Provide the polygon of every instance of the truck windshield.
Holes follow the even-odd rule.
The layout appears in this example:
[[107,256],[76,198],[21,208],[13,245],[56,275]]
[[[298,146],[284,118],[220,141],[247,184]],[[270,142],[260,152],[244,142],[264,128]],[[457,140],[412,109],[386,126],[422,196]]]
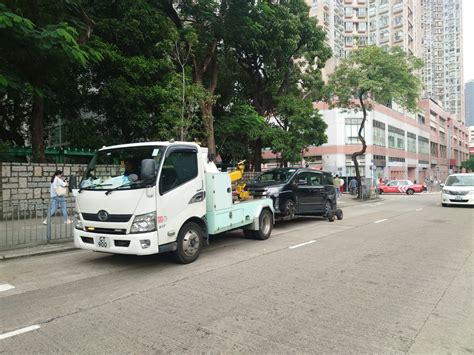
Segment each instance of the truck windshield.
[[272,182],[279,183],[283,183],[289,180],[293,175],[296,170],[297,169],[275,169],[265,172],[257,177],[255,181],[257,182],[264,183],[268,183]]
[[106,190],[135,189],[150,186],[149,182],[143,184],[140,171],[142,159],[154,159],[157,168],[159,166],[165,147],[163,146],[147,145],[145,146],[136,146],[101,150],[97,152],[90,162],[79,186],[81,190]]

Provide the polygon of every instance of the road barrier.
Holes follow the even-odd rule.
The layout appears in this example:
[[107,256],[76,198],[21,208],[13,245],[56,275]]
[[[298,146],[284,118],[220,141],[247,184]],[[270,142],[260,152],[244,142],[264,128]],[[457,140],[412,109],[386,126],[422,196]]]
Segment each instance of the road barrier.
[[[0,250],[7,250],[24,247],[28,247],[37,245],[64,241],[73,240],[73,224],[65,224],[59,209],[54,216],[48,216],[49,206],[49,201],[41,203],[24,200],[26,201],[6,202],[2,202],[2,215],[0,221]],[[74,213],[73,208],[68,205],[68,214],[72,220]],[[46,224],[42,223],[46,220]]]

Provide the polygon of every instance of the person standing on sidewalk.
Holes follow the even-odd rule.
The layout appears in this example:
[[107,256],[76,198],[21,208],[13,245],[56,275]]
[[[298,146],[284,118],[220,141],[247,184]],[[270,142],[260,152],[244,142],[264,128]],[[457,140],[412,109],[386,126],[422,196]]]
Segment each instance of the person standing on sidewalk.
[[341,196],[340,188],[341,184],[341,179],[340,181],[339,175],[336,174],[335,179],[334,177],[333,184],[334,185],[336,192],[336,196],[338,200]]
[[[60,207],[64,219],[64,223],[67,224],[73,223],[68,217],[66,201],[64,195],[58,195],[58,187],[66,188],[68,186],[67,179],[64,179],[62,170],[56,170],[55,175],[51,178],[50,193],[51,199],[50,214],[52,218],[56,213],[57,208]],[[47,224],[47,219],[43,220],[43,224]]]

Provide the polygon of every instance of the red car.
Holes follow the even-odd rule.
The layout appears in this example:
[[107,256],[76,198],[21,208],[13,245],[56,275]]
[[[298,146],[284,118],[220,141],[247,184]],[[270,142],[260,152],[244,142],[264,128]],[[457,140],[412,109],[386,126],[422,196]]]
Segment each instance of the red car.
[[379,194],[388,193],[405,193],[412,196],[415,192],[420,194],[423,190],[423,185],[419,184],[415,184],[409,180],[392,180],[385,184],[379,184],[377,187],[377,191]]

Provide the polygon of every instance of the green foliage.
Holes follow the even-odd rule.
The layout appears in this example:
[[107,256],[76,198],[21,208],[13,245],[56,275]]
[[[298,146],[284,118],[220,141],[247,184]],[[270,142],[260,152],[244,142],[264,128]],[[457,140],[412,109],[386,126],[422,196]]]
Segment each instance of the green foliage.
[[243,102],[234,102],[220,117],[216,124],[216,140],[219,153],[222,159],[225,164],[236,163],[244,159],[249,159],[249,154],[253,143],[257,137],[270,134],[269,126],[265,122],[264,118],[259,115],[251,105]]
[[421,81],[415,72],[423,66],[421,60],[404,52],[398,47],[393,47],[388,51],[376,46],[366,46],[353,51],[348,58],[341,63],[330,77],[326,90],[326,98],[333,106],[357,110],[361,109],[360,102],[355,100],[360,98],[364,100],[365,107],[370,110],[372,101],[384,104],[394,101],[408,110],[416,111],[418,107],[419,94],[421,89]]
[[300,161],[304,150],[310,145],[316,146],[327,142],[327,137],[325,133],[327,125],[322,119],[318,112],[312,107],[312,103],[307,100],[301,100],[299,97],[289,95],[279,98],[276,110],[278,114],[275,118],[275,123],[272,123],[271,138],[271,145],[272,149],[275,153],[280,152],[282,161],[295,163]]
[[[31,104],[30,117],[22,122],[22,126],[28,125],[32,144],[34,160],[39,161],[44,160],[44,123],[55,113],[44,111],[48,100],[55,101],[57,93],[61,93],[65,82],[72,79],[66,75],[71,72],[72,67],[85,67],[88,63],[101,60],[101,55],[91,48],[78,43],[81,22],[82,13],[71,13],[67,2],[48,0],[33,2],[18,0],[11,0],[0,5],[0,92],[6,97],[0,103],[8,105],[13,101],[17,100],[20,95],[26,96],[24,104],[16,101],[16,105],[22,105]],[[9,139],[7,135],[2,135],[2,139]],[[1,108],[0,111],[8,111],[8,108]],[[6,119],[12,121],[12,116]]]
[[171,57],[173,42],[177,35],[171,28],[170,21],[158,10],[143,0],[126,0],[118,2],[91,1],[86,4],[87,11],[96,24],[90,45],[103,56],[103,60],[82,73],[79,78],[83,103],[82,111],[88,113],[86,118],[88,129],[79,134],[73,127],[82,123],[70,121],[71,131],[75,133],[68,138],[76,145],[87,146],[98,144],[96,134],[99,134],[101,144],[111,144],[152,139],[168,139],[176,137],[176,121],[179,116],[174,116],[169,113],[177,111],[172,108],[180,102],[179,90],[175,89],[178,79]]
[[468,160],[464,161],[461,163],[461,167],[464,168],[469,171],[474,172],[474,155],[470,155]]

